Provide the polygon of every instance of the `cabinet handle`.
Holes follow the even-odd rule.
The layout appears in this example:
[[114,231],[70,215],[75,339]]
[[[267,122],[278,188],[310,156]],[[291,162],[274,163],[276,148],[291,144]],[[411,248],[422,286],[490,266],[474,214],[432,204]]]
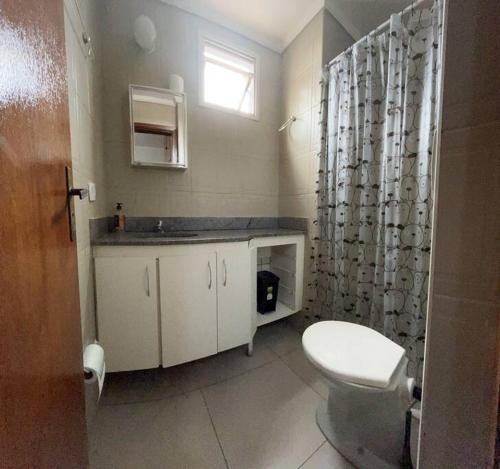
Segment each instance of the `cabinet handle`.
[[223,284],[224,288],[227,284],[227,268],[225,259],[224,258],[222,262],[223,263],[224,273],[224,277]]
[[209,276],[209,280],[208,289],[210,290],[212,286],[212,270],[210,261],[208,262]]
[[146,266],[146,278],[147,280],[146,293],[149,298],[150,295],[150,283],[149,270],[149,266]]

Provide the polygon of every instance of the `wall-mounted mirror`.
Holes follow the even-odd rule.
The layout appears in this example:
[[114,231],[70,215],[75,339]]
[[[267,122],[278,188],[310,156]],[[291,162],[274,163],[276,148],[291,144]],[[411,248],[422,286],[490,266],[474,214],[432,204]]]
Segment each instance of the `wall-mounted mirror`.
[[132,154],[131,161],[133,166],[145,166],[187,169],[187,123],[186,100],[185,94],[165,89],[134,85],[130,85],[129,89]]

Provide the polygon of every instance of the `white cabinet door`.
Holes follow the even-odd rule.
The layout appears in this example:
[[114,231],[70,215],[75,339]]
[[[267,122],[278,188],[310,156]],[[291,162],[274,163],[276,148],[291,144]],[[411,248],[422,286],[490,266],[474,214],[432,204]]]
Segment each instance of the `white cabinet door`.
[[98,330],[98,338],[104,349],[105,353],[106,366],[108,371],[121,371],[154,368],[160,365],[159,329],[156,258],[137,258],[103,257],[95,259]]
[[251,282],[250,251],[247,243],[233,243],[219,248],[217,252],[218,280],[218,352],[251,342],[251,307],[250,288]]
[[162,344],[162,365],[166,367],[194,360],[217,353],[217,275],[216,256],[215,252],[211,247],[183,246],[182,250],[159,259],[160,271],[160,293]]

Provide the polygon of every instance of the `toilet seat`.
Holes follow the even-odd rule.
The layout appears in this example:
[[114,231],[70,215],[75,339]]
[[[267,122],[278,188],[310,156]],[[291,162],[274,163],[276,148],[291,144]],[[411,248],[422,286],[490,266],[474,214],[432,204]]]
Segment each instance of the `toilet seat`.
[[405,354],[405,350],[401,347],[373,329],[361,325],[340,321],[322,321],[308,327],[303,335],[302,341],[304,350],[309,359],[329,377],[340,381],[373,388],[384,389],[391,387],[392,379]]

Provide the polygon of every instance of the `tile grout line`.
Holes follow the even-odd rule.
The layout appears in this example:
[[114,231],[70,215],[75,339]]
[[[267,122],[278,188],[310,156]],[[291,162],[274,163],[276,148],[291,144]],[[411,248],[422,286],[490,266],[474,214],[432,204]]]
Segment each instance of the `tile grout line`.
[[213,430],[215,435],[225,463],[226,468],[229,469],[229,466],[228,461],[224,452],[223,447],[216,429],[210,410],[204,394],[202,390],[203,389],[199,389],[200,394],[202,395],[203,401],[210,419]]
[[228,377],[222,379],[213,383],[208,384],[196,387],[192,389],[183,389],[183,387],[179,385],[175,385],[180,391],[166,397],[160,397],[156,399],[152,399],[142,400],[130,402],[124,402],[107,404],[103,403],[99,405],[106,406],[106,407],[111,406],[132,405],[146,403],[151,402],[155,402],[167,400],[173,397],[177,397],[182,395],[187,397],[187,394],[205,389],[222,383],[227,382],[233,379],[238,378],[248,373],[261,368],[274,362],[280,360],[280,356],[270,348],[264,345],[263,347],[267,348],[271,353],[273,355],[273,359],[258,366],[249,369]]
[[318,448],[316,448],[313,452],[304,462],[300,464],[297,469],[301,469],[319,450],[327,443],[327,440],[325,439]]
[[[128,402],[108,403],[100,402],[100,405],[106,407],[128,405],[133,405],[168,400],[172,398],[182,396],[186,397],[190,393],[203,390],[213,386],[233,380],[253,371],[257,370],[279,360],[303,382],[314,391],[314,389],[302,378],[283,360],[281,355],[276,352],[269,346],[262,344],[262,347],[266,348],[271,354],[273,357],[272,359],[255,367],[254,367],[212,383],[196,387],[192,389],[184,389],[180,384],[173,384],[179,391],[166,397],[162,397],[151,399],[140,400]],[[298,350],[301,347],[298,347],[289,351],[282,356],[286,356]]]
[[[269,346],[262,344],[262,346],[268,350],[273,357],[273,359],[258,366],[254,367],[212,383],[196,387],[192,389],[185,389],[181,386],[177,384],[172,385],[178,388],[179,392],[175,392],[175,393],[166,397],[161,397],[154,399],[148,399],[129,402],[109,403],[100,402],[100,405],[107,407],[111,406],[134,405],[152,402],[164,401],[176,397],[182,396],[186,397],[190,393],[203,390],[216,385],[227,382],[268,365],[279,360],[304,383],[323,399],[323,397],[316,391],[283,360],[282,356],[276,352]],[[289,355],[300,349],[300,346],[287,352],[283,356]]]
[[[264,367],[274,362],[278,361],[279,357],[275,353],[276,357],[271,360],[260,365],[241,372],[232,376],[222,379],[219,381],[201,386],[187,392],[192,392],[200,390],[201,391],[210,387],[230,381],[234,379],[239,378],[246,374],[254,371]],[[274,354],[270,348],[269,350]]]
[[[302,377],[294,370],[283,360],[281,356],[279,356],[280,361],[296,376],[307,386],[323,400],[325,400],[325,398],[317,391]],[[284,355],[289,355],[297,351],[299,348],[289,352]]]
[[[289,370],[302,382],[316,394],[322,399],[324,400],[323,396],[322,396],[302,377],[286,363],[283,359],[283,357],[290,355],[300,349],[300,347],[296,347],[298,348],[293,349],[282,355],[279,354],[270,349],[286,367]],[[301,469],[328,441],[324,439],[320,446],[315,449],[297,469]]]
[[[269,352],[271,359],[257,366],[240,372],[235,375],[227,377],[213,383],[198,386],[188,391],[178,384],[171,384],[176,390],[174,394],[156,399],[141,400],[133,402],[127,402],[111,404],[103,404],[104,407],[122,406],[126,406],[163,401],[167,401],[181,396],[186,397],[190,394],[199,391],[202,397],[204,405],[206,409],[223,458],[226,469],[230,469],[230,467],[224,451],[222,443],[217,431],[214,420],[205,395],[209,388],[216,385],[229,382],[234,379],[239,378],[252,372],[275,363],[281,363],[298,378],[303,383],[309,388],[313,390],[321,399],[324,399],[311,385],[288,365],[283,359],[300,350],[300,346],[281,354],[275,351],[269,346],[261,343],[261,347]],[[297,468],[300,469],[323,447],[327,440],[323,440],[319,447],[314,450]]]
[[99,403],[99,406],[106,407],[113,407],[127,405],[134,405],[151,403],[156,402],[169,400],[169,399],[182,396],[187,398],[187,392],[186,392],[178,386],[176,386],[179,391],[165,397],[161,397],[153,399],[149,399],[134,401],[127,402],[109,403]]
[[[307,386],[317,394],[321,399],[325,400],[323,396],[318,392],[304,379],[299,375],[283,360],[281,355],[279,355],[279,358],[283,364],[303,382]],[[296,469],[301,469],[326,443],[330,444],[326,438],[325,438],[321,445]],[[337,451],[348,463],[352,465],[354,469],[357,469],[350,461],[333,447],[335,451]],[[298,350],[299,348],[286,353],[283,357],[291,354]]]

